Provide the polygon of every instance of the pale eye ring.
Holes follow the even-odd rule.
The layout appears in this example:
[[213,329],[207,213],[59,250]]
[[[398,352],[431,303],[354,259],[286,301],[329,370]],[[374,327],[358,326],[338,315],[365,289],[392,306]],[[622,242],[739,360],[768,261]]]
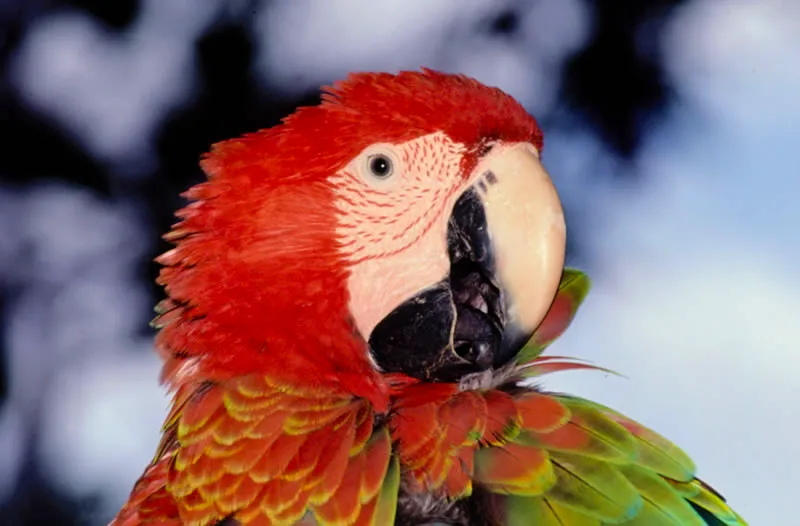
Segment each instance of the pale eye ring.
[[384,154],[373,154],[367,160],[368,170],[373,177],[380,179],[385,179],[390,178],[394,170],[393,162],[390,157]]

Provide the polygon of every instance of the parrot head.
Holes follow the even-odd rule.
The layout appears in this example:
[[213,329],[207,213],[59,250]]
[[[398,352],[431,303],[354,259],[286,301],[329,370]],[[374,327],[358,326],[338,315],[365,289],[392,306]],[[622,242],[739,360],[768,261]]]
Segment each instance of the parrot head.
[[210,179],[185,194],[192,202],[178,214],[181,220],[166,237],[177,246],[160,258],[166,293],[157,345],[168,358],[165,374],[173,384],[191,376],[215,379],[260,369],[303,379],[308,384],[336,384],[383,407],[387,391],[384,373],[400,373],[424,381],[455,381],[470,374],[496,370],[509,363],[544,319],[558,288],[564,264],[566,227],[558,195],[540,160],[543,136],[535,120],[511,96],[466,77],[427,70],[396,74],[355,74],[325,90],[319,106],[301,108],[277,126],[215,145],[201,163]]

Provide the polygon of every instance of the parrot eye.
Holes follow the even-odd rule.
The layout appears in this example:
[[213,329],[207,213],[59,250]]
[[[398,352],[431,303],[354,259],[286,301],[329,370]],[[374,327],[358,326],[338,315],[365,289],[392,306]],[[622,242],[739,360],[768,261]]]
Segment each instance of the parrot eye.
[[388,156],[381,154],[377,154],[369,157],[368,162],[368,167],[371,174],[375,177],[381,179],[385,179],[391,176],[393,171],[393,165],[391,160]]

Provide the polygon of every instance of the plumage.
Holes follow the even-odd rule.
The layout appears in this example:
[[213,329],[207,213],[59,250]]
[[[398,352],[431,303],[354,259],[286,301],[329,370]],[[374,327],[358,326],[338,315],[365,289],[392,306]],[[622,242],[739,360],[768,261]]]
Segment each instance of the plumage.
[[[177,440],[183,448],[168,447],[136,487],[147,494],[147,482],[170,473],[165,489],[140,500],[135,488],[130,508],[122,510],[116,524],[143,524],[181,517],[185,524],[205,525],[232,515],[242,524],[292,524],[304,517],[309,524],[330,525],[375,524],[394,514],[400,485],[407,494],[427,492],[447,498],[471,498],[473,484],[482,487],[482,496],[503,502],[505,517],[496,524],[599,524],[706,524],[690,502],[728,525],[746,524],[719,496],[694,477],[694,464],[681,450],[653,431],[601,405],[586,400],[511,383],[489,390],[461,390],[454,384],[424,383],[406,379],[396,391],[386,425],[374,426],[379,416],[363,399],[326,392],[287,390],[267,378],[251,375],[235,381],[201,387],[190,398],[179,392],[174,399],[181,410],[169,416],[165,444]],[[553,361],[541,356],[520,365],[522,372]],[[135,513],[140,523],[129,521]]]
[[[410,526],[439,523],[460,526],[746,525],[717,492],[695,477],[695,465],[678,447],[649,429],[598,403],[543,389],[541,378],[565,370],[611,371],[570,358],[542,354],[567,328],[589,289],[588,277],[572,268],[556,274],[542,310],[512,303],[506,282],[530,284],[525,266],[480,252],[493,243],[520,246],[539,257],[548,247],[503,229],[482,238],[490,222],[518,221],[530,229],[537,220],[529,203],[496,220],[516,191],[534,188],[528,178],[513,179],[493,208],[481,200],[498,186],[498,171],[525,165],[536,173],[543,138],[536,122],[512,97],[465,77],[424,70],[397,74],[359,74],[324,90],[322,105],[299,109],[279,126],[215,145],[201,164],[210,179],[183,194],[192,202],[177,214],[181,221],[164,237],[176,246],[158,258],[167,297],[156,307],[157,349],[164,362],[162,377],[174,394],[157,452],[111,525],[270,526]],[[379,354],[369,334],[398,311],[380,311],[387,296],[425,272],[431,280],[417,283],[427,295],[397,296],[419,311],[381,333],[390,348],[409,330],[430,338],[439,330],[452,352],[435,359],[403,342],[400,354]],[[398,146],[390,160],[413,168],[405,193],[393,194],[390,180],[364,186],[357,163],[377,144]],[[508,357],[481,356],[498,330],[513,326],[526,336]],[[555,207],[541,230],[558,242],[560,208]],[[445,379],[442,372],[452,365],[481,365]],[[418,243],[423,259],[404,258]],[[425,316],[442,304],[441,318]],[[456,289],[458,279],[473,288]]]
[[[322,396],[330,393],[290,394],[272,385],[268,378],[250,376],[240,381],[232,381],[205,387],[184,403],[182,412],[171,417],[164,440],[175,441],[182,447],[168,447],[154,463],[153,474],[167,470],[165,489],[173,499],[150,511],[140,505],[131,509],[123,509],[117,520],[122,525],[135,513],[141,523],[159,523],[166,513],[171,517],[180,516],[184,524],[207,525],[231,516],[241,523],[295,524],[309,509],[320,524],[353,524],[363,513],[371,515],[377,512],[379,493],[386,480],[390,462],[391,442],[386,428],[375,428],[363,409],[368,402],[351,396]],[[198,417],[198,408],[205,408],[213,417]],[[301,408],[299,413],[291,412],[292,407]]]
[[[507,417],[520,429],[518,433],[507,436],[498,445],[480,444],[465,449],[474,453],[474,482],[490,493],[481,498],[503,502],[504,515],[494,520],[497,525],[547,524],[570,525],[641,524],[654,525],[714,524],[713,519],[729,525],[747,524],[717,494],[695,476],[695,466],[683,451],[653,431],[600,404],[572,396],[548,392],[513,381],[497,390],[482,393],[484,399],[499,392],[509,396],[518,410]],[[552,362],[548,357],[519,353],[528,362],[519,364],[523,373]],[[575,270],[566,273],[562,289],[574,286]],[[568,316],[556,311],[563,324],[569,323],[574,312]],[[404,447],[415,452],[415,447],[408,443],[408,433]],[[589,283],[585,276],[578,277],[587,289]],[[424,405],[415,407],[420,414],[427,411]],[[440,421],[432,425],[443,427],[448,423]],[[442,402],[428,401],[428,405],[435,406]],[[427,489],[434,492],[438,489],[431,484]],[[444,449],[437,454],[448,454]],[[473,524],[466,521],[456,524]]]

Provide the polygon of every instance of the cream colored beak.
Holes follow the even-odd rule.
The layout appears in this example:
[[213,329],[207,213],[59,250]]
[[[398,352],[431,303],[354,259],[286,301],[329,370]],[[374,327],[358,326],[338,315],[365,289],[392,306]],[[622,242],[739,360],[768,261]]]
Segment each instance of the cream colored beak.
[[[519,332],[518,338],[528,338],[543,320],[557,291],[564,265],[566,242],[566,228],[564,214],[558,194],[535,149],[527,142],[508,146],[479,165],[478,193],[486,215],[487,229],[494,259],[495,276],[503,293],[506,310],[506,331]],[[508,341],[503,346],[516,347],[505,352],[516,352],[523,343]],[[504,339],[514,340],[513,334],[505,334]]]

